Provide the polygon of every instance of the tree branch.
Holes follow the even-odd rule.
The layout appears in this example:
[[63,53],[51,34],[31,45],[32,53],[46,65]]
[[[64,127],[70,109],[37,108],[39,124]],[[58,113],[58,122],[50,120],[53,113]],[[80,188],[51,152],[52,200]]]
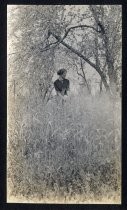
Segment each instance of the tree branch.
[[52,32],[50,32],[52,35],[53,36],[62,44],[74,53],[78,55],[79,57],[84,59],[85,61],[99,72],[99,71],[96,66],[96,65],[83,55],[77,50],[72,47],[63,41],[62,41],[61,37],[58,36]]
[[89,28],[94,30],[99,33],[102,32],[98,30],[92,26],[84,25],[78,25],[76,26],[71,27],[67,30],[66,30],[65,34],[61,40],[60,42],[61,42],[66,38],[68,34],[72,29],[83,28]]
[[79,74],[78,70],[76,70],[78,75],[82,77],[84,80],[84,76],[80,73]]
[[58,45],[56,44],[60,42],[58,41],[54,42],[49,44],[44,48],[39,51],[42,52],[46,51],[50,49],[50,46],[55,45],[54,48]]
[[[56,47],[58,45],[57,44],[59,44],[66,38],[68,34],[72,29],[83,28],[88,28],[92,29],[97,32],[99,33],[102,32],[98,30],[92,26],[84,25],[79,25],[75,26],[68,28],[68,31],[67,29],[63,37],[59,39],[59,41],[52,43],[51,43],[41,50],[41,52],[42,52],[46,51],[50,49],[49,47],[52,45],[56,44],[57,45],[56,46],[53,47]],[[48,34],[48,39],[49,37],[52,33],[49,29]]]
[[85,73],[83,69],[83,66],[82,59],[80,59],[81,64],[81,68],[83,75],[83,77],[85,81],[87,88],[90,94],[91,94],[89,86],[87,82]]

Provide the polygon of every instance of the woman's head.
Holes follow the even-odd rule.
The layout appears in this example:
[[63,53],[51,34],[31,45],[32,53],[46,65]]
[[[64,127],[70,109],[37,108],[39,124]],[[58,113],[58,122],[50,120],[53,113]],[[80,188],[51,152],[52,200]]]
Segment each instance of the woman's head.
[[57,75],[62,76],[60,77],[65,78],[67,73],[67,70],[65,69],[60,69],[57,73]]

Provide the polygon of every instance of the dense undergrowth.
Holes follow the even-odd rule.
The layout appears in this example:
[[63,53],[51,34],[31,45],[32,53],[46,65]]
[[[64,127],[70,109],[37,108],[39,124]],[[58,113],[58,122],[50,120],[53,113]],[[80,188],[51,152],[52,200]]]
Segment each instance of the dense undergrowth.
[[67,100],[63,107],[57,106],[54,100],[50,101],[45,105],[40,104],[33,108],[24,106],[17,102],[17,105],[8,108],[9,115],[8,122],[8,200],[15,199],[17,202],[21,197],[21,201],[38,202],[81,203],[120,203],[121,181],[121,119],[120,100],[110,100],[107,95],[96,98],[84,97],[76,96]]

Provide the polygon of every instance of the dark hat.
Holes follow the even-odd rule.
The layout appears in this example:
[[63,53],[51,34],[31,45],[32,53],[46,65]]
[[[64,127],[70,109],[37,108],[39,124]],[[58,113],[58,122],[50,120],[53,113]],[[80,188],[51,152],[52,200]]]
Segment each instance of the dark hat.
[[58,70],[57,74],[60,75],[61,75],[65,72],[67,72],[67,70],[65,69],[61,69],[59,70]]

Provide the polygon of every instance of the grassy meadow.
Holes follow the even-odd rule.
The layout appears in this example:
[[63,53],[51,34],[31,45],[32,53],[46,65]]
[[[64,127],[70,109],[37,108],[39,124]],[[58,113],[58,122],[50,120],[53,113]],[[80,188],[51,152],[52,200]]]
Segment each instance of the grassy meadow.
[[8,142],[7,161],[8,202],[20,202],[55,203],[121,203],[121,105],[120,99],[110,99],[108,96],[104,95],[92,98],[88,96],[82,98],[80,95],[76,97],[71,96],[62,107],[57,105],[54,99],[45,104],[37,103],[36,106],[30,106],[28,102],[23,104],[17,99],[13,105],[14,106],[8,105]]

